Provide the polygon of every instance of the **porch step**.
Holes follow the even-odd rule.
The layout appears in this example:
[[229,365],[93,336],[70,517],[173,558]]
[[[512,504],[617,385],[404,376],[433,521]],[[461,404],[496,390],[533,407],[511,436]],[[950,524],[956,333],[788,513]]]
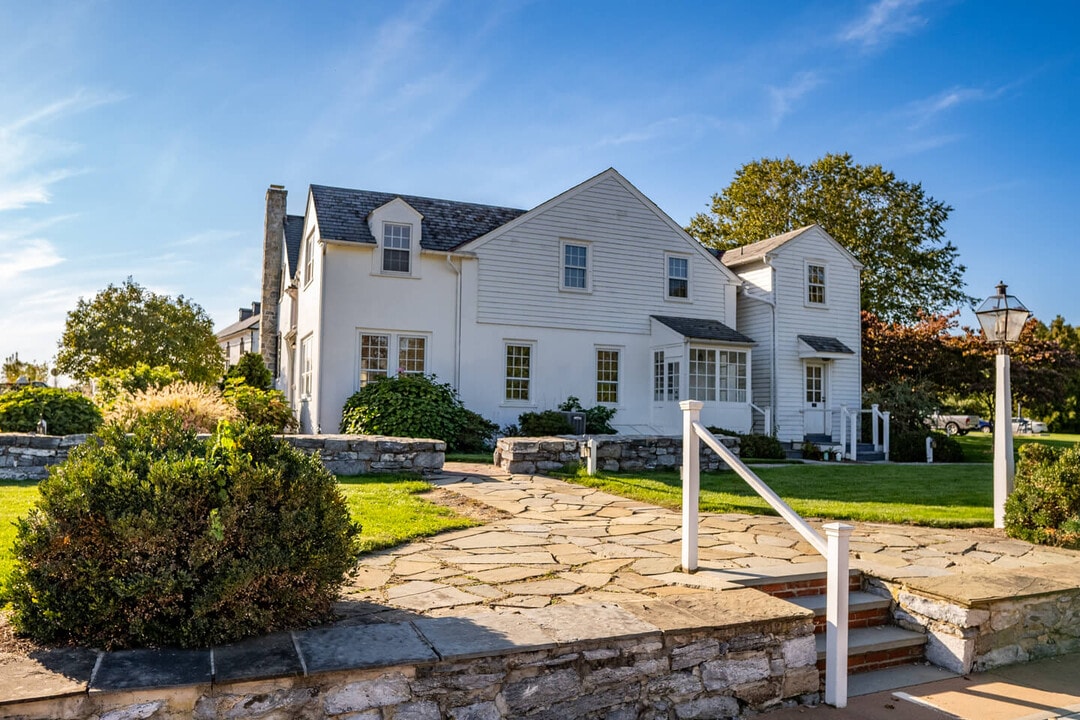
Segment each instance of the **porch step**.
[[833,441],[832,436],[827,434],[806,434],[803,441],[817,445],[830,445],[835,444]]
[[[870,627],[849,629],[848,670],[849,674],[879,670],[891,667],[905,665],[923,660],[926,635],[922,633],[906,630],[890,624]],[[815,636],[818,655],[818,670],[825,671],[825,653],[826,635],[822,633]]]
[[899,689],[961,676],[958,674],[925,662],[918,662],[850,675],[848,679],[848,698]]
[[[849,595],[848,606],[849,629],[862,628],[890,623],[890,614],[891,600],[863,591],[851,591]],[[787,601],[802,607],[811,610],[815,613],[815,633],[824,632],[826,622],[826,595],[812,595],[792,598]]]

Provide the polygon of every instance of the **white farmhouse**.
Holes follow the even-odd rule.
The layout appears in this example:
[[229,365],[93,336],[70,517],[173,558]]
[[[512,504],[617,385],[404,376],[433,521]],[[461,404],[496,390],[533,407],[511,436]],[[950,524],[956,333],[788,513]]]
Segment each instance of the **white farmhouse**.
[[250,308],[240,308],[238,321],[216,332],[216,339],[223,352],[226,370],[234,366],[245,353],[259,353],[260,321],[261,310],[259,302],[253,302]]
[[[303,216],[286,215],[286,190],[272,185],[267,194],[261,329],[263,354],[298,415],[304,432],[337,432],[345,399],[375,377],[414,373],[432,374],[456,387],[466,406],[502,425],[514,423],[522,412],[554,409],[572,394],[586,406],[604,404],[618,409],[613,422],[620,432],[674,434],[680,430],[679,400],[703,400],[703,423],[745,433],[773,407],[787,407],[777,395],[791,390],[771,378],[777,355],[790,350],[783,373],[810,361],[803,348],[777,342],[752,322],[744,327],[741,307],[747,303],[769,304],[774,287],[752,288],[746,279],[694,239],[616,171],[611,168],[529,211],[420,197],[311,185]],[[827,255],[829,316],[845,317],[835,325],[810,323],[800,335],[831,339],[850,362],[839,363],[821,380],[858,398],[858,269]],[[839,248],[821,229],[781,255],[820,254],[817,241]],[[783,411],[780,428],[802,441],[802,412],[798,430]],[[802,278],[785,278],[797,297],[807,292]],[[819,361],[832,362],[837,352],[811,348]]]

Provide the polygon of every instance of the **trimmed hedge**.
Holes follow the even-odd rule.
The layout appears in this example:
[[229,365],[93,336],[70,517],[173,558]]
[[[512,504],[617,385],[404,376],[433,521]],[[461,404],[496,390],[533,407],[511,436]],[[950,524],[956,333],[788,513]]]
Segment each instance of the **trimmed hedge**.
[[929,435],[934,441],[933,463],[949,463],[964,462],[965,458],[963,450],[959,443],[953,438],[941,432],[931,432],[925,431],[913,431],[895,432],[891,434],[889,458],[891,462],[926,462],[926,439]]
[[1005,529],[1009,536],[1036,543],[1080,549],[1080,445],[1067,448],[1059,448],[1039,443],[1023,444],[1019,449],[1019,461],[1016,467],[1015,490],[1007,498],[1005,508]]
[[26,433],[35,432],[40,418],[46,421],[48,435],[62,435],[93,433],[102,423],[102,413],[90,399],[77,392],[53,388],[31,387],[20,390],[0,394],[0,431]]
[[332,603],[356,557],[358,527],[352,522],[334,479],[316,456],[308,456],[276,438],[265,427],[238,428],[224,424],[209,440],[201,441],[169,410],[137,418],[127,435],[119,425],[107,424],[94,441],[82,444],[40,484],[41,498],[27,517],[18,521],[14,568],[3,594],[13,607],[12,622],[17,630],[42,642],[69,642],[104,648],[151,646],[202,647],[330,620]]

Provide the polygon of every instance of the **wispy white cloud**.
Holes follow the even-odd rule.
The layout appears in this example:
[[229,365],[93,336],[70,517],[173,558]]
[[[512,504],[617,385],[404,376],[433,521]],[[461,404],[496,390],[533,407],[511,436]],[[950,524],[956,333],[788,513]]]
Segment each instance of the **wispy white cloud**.
[[239,231],[215,229],[209,229],[169,242],[165,245],[168,247],[175,247],[220,246],[245,235],[246,233]]
[[11,247],[0,246],[0,282],[9,283],[26,273],[50,267],[62,263],[63,259],[52,244],[45,240],[37,239],[18,243]]
[[791,111],[793,106],[821,83],[820,77],[814,72],[804,71],[796,74],[787,85],[781,87],[767,86],[769,101],[769,119],[772,126],[777,127],[780,123]]
[[907,112],[913,119],[912,128],[917,128],[926,124],[938,116],[966,104],[992,101],[1004,95],[1011,86],[1007,85],[991,89],[964,87],[955,87],[944,90],[931,96],[914,102],[908,107]]
[[927,19],[916,13],[917,8],[924,0],[879,0],[870,6],[864,15],[843,29],[838,36],[841,41],[855,43],[867,48],[885,44],[895,37],[913,32],[927,23]]

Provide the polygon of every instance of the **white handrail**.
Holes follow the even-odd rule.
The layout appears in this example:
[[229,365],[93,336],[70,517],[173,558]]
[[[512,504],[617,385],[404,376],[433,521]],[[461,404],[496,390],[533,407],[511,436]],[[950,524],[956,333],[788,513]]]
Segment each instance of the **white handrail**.
[[848,609],[849,571],[849,541],[854,526],[832,522],[824,526],[825,539],[818,533],[745,465],[737,455],[717,440],[699,420],[703,402],[689,400],[680,402],[683,413],[683,452],[682,479],[683,489],[682,566],[684,573],[697,571],[698,542],[697,533],[700,479],[699,440],[703,441],[745,481],[811,545],[826,558],[827,574],[826,627],[826,702],[838,708],[846,707],[847,693]]
[[769,436],[772,434],[771,407],[762,408],[753,403],[749,403],[751,410],[758,412],[763,416],[763,434]]

